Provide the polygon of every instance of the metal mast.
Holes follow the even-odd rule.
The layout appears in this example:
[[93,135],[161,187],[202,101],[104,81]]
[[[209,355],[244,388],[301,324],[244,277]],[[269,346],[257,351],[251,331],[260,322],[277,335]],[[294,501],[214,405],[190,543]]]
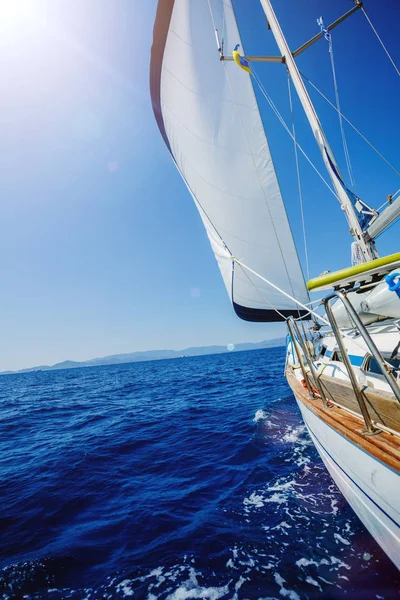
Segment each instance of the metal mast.
[[323,160],[332,181],[334,188],[345,213],[350,227],[350,232],[354,239],[358,243],[362,253],[365,262],[374,258],[370,243],[365,240],[355,209],[343,185],[339,170],[332,151],[329,145],[316,112],[298,69],[296,63],[283,34],[271,4],[270,0],[260,0],[261,4],[266,16],[270,28],[274,36],[295,88],[301,102],[322,155]]

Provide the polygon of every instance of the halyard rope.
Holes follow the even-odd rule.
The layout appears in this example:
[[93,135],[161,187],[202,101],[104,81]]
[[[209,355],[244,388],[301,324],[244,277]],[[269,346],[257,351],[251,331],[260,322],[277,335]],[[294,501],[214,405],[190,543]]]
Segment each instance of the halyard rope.
[[333,51],[332,39],[332,35],[330,33],[329,38],[329,51],[332,70],[333,79],[335,95],[337,110],[338,114],[341,133],[343,147],[347,168],[350,180],[352,186],[354,186],[354,181],[351,162],[344,130],[341,112],[340,108],[340,104],[338,88],[336,74]]

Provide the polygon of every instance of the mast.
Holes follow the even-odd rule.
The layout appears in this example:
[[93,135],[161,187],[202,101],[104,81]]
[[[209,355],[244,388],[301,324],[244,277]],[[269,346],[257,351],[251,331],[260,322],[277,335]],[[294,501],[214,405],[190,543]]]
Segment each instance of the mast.
[[273,9],[270,0],[260,0],[261,4],[266,16],[270,28],[274,36],[304,110],[322,155],[323,160],[332,181],[335,190],[347,218],[350,228],[350,233],[358,244],[365,262],[373,259],[374,257],[370,243],[366,241],[354,207],[347,193],[332,151],[329,145],[314,107],[308,93],[298,69],[296,63],[287,43]]

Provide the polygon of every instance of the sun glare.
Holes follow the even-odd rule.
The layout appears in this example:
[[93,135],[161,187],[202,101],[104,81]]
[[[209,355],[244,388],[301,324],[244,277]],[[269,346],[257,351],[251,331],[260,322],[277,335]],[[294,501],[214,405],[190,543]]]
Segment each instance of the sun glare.
[[38,5],[34,0],[0,0],[0,18],[3,22],[6,20],[16,21],[22,18],[28,17],[30,15],[34,15],[36,9]]
[[0,0],[0,32],[1,36],[0,43],[6,38],[14,37],[14,34],[17,38],[20,33],[33,25],[36,18],[43,8],[40,3],[35,0]]

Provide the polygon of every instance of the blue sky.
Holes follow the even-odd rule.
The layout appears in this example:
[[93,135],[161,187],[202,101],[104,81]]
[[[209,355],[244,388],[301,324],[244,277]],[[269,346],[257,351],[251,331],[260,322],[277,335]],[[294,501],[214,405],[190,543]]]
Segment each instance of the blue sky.
[[[152,114],[148,88],[148,67],[156,2],[152,0],[1,0],[0,49],[1,89],[0,97],[1,215],[0,223],[1,289],[0,300],[1,328],[0,371],[139,350],[254,341],[284,334],[283,325],[243,323],[234,315],[197,211],[165,148]],[[334,31],[333,41],[342,110],[398,168],[399,129],[398,118],[399,79],[360,12]],[[311,276],[350,265],[350,240],[340,206],[301,159]],[[399,178],[347,128],[348,143],[356,181],[355,192],[377,208],[400,186]],[[278,18],[293,49],[317,32],[316,18],[322,14],[327,24],[352,6],[351,0],[288,0],[275,2]],[[304,258],[292,143],[261,99],[261,110],[300,254]],[[276,47],[271,33],[267,29],[258,0],[236,0],[235,6],[247,54],[275,54]],[[398,41],[399,5],[395,0],[366,1],[366,9],[398,64],[400,60]],[[301,70],[333,99],[332,79],[326,42],[322,40],[298,58]],[[257,72],[288,122],[289,117],[285,69],[280,65],[259,65]],[[344,174],[345,167],[335,111],[311,94]],[[299,140],[322,170],[321,160],[305,119],[296,101],[296,117]],[[396,225],[379,239],[378,248],[382,255],[400,250]]]

